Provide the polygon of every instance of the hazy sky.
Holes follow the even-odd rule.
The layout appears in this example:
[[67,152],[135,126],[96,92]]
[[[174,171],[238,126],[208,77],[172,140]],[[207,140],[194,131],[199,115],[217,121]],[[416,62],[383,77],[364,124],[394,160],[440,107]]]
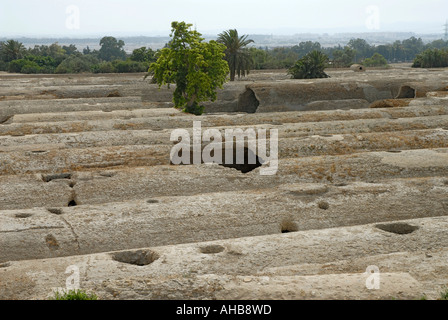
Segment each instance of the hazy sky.
[[0,9],[0,36],[60,36],[79,37],[87,35],[169,35],[171,21],[185,21],[196,25],[198,31],[204,34],[211,34],[233,28],[245,33],[290,34],[308,32],[332,33],[341,32],[410,31],[418,33],[442,33],[443,25],[448,18],[448,0],[300,0],[172,0],[168,1],[138,0],[1,0]]

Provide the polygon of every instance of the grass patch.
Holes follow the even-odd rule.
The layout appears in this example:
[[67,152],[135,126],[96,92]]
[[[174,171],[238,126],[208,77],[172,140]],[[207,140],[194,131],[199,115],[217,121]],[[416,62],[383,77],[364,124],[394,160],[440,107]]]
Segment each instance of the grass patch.
[[98,300],[98,297],[94,294],[89,294],[82,290],[71,290],[62,292],[56,292],[54,293],[54,297],[50,298],[50,300]]
[[448,288],[445,288],[445,291],[441,292],[440,297],[439,301],[440,300],[448,300]]

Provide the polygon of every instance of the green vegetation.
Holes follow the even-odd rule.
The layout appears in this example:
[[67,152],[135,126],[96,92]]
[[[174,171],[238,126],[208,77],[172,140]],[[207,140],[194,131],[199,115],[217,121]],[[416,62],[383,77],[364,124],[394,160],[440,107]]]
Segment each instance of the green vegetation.
[[50,300],[98,300],[98,297],[94,294],[88,294],[84,291],[80,290],[70,290],[62,293],[58,292],[54,292],[54,297],[50,298]]
[[377,53],[376,53],[370,58],[368,58],[363,61],[363,65],[367,67],[384,67],[388,66],[388,62],[387,61],[381,54]]
[[293,79],[306,79],[325,78],[329,77],[324,71],[327,66],[329,61],[328,56],[321,52],[316,50],[314,50],[296,62],[296,63],[293,67],[289,69],[288,73],[292,76]]
[[55,73],[77,73],[90,72],[93,65],[98,64],[99,62],[98,58],[90,55],[83,56],[81,55],[72,55],[67,58],[56,68]]
[[448,49],[448,41],[442,40],[438,40],[425,44],[421,38],[412,37],[402,41],[396,41],[392,43],[383,45],[371,45],[362,39],[351,39],[345,46],[329,47],[322,47],[319,42],[311,42],[313,41],[302,42],[295,46],[290,47],[262,48],[249,48],[254,62],[254,69],[289,69],[301,58],[307,54],[315,50],[320,51],[328,56],[332,67],[341,68],[349,67],[355,63],[363,63],[364,60],[370,59],[377,53],[384,57],[388,63],[411,62],[420,54],[428,49]]
[[338,68],[343,68],[350,67],[353,63],[355,60],[355,50],[349,47],[345,47],[344,49],[338,49],[334,51],[333,52],[333,59],[332,66]]
[[105,61],[122,60],[126,59],[126,53],[123,48],[125,44],[123,40],[118,40],[113,37],[103,37],[100,41],[101,48],[98,53],[98,58]]
[[429,49],[418,55],[415,59],[413,65],[414,68],[431,68],[448,67],[448,48],[442,49],[434,48],[436,49]]
[[222,87],[230,70],[227,63],[224,59],[226,46],[215,41],[204,42],[199,32],[191,30],[191,25],[184,22],[173,22],[172,27],[171,40],[165,49],[161,50],[158,60],[150,65],[149,71],[153,76],[153,81],[160,86],[165,85],[176,84],[176,88],[173,95],[173,100],[175,107],[191,114],[200,115],[204,112],[204,107],[199,103],[209,100],[215,101],[217,97],[216,89]]
[[142,47],[138,49],[135,49],[130,57],[130,60],[138,62],[151,63],[156,61],[157,59],[156,54],[157,56],[157,52],[152,50],[151,48]]
[[225,59],[228,63],[230,71],[230,81],[234,81],[237,74],[239,79],[242,75],[244,77],[249,73],[253,66],[253,61],[250,52],[247,48],[247,45],[254,42],[253,40],[247,39],[248,35],[239,36],[237,29],[233,29],[224,32],[218,35],[218,42],[223,44],[226,46],[225,55]]
[[440,296],[440,300],[448,300],[448,288],[446,288],[445,291],[441,292]]
[[[324,47],[318,42],[306,41],[294,46],[269,48],[250,46],[253,42],[247,35],[239,36],[238,31],[233,29],[224,32],[218,35],[217,42],[224,44],[226,48],[224,59],[228,62],[230,71],[230,80],[234,80],[236,76],[245,76],[250,70],[277,69],[289,69],[295,65],[297,61],[313,51],[319,51],[328,56],[329,60],[329,66],[339,68],[346,68],[357,62],[369,66],[384,66],[391,63],[406,62],[414,62],[413,67],[434,68],[448,66],[448,41],[440,39],[425,44],[421,38],[412,37],[408,39],[383,45],[371,45],[363,39],[351,39],[345,46],[329,47]],[[102,47],[98,50],[92,50],[88,47],[80,51],[74,44],[61,46],[57,43],[26,48],[18,41],[11,39],[0,43],[0,71],[5,71],[23,73],[60,73],[83,72],[106,73],[135,72],[146,72],[150,64],[156,61],[160,54],[160,50],[155,51],[150,48],[142,47],[134,50],[130,55],[124,51],[124,41],[108,36],[102,38],[99,43]]]
[[14,60],[20,59],[24,56],[25,50],[25,48],[22,43],[19,42],[14,40],[9,40],[3,43],[0,43],[0,58],[5,62],[10,62]]
[[123,49],[124,42],[111,37],[105,37],[100,40],[101,49],[92,51],[88,47],[84,49],[82,53],[77,50],[76,45],[60,46],[57,42],[49,46],[43,45],[32,48],[26,49],[23,44],[14,40],[9,40],[5,42],[0,42],[0,71],[5,71],[17,73],[36,74],[71,73],[117,73],[146,72],[152,62],[156,61],[157,52],[149,48],[144,47],[134,50],[131,55],[127,55]]

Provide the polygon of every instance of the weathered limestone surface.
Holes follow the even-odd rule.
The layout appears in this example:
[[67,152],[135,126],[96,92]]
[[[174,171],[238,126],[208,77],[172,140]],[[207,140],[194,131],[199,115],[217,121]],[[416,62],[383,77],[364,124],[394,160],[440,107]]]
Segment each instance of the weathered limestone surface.
[[448,80],[439,80],[438,82],[418,83],[403,83],[403,79],[392,80],[354,81],[346,83],[329,79],[314,79],[316,80],[304,81],[297,83],[296,81],[282,82],[257,83],[246,86],[246,90],[253,94],[259,104],[256,112],[288,111],[293,110],[302,111],[313,110],[315,101],[335,101],[339,100],[339,105],[347,99],[347,108],[356,99],[363,102],[354,108],[361,108],[365,107],[365,103],[372,103],[379,100],[398,98],[417,98],[426,97],[428,92],[437,91],[447,91]]
[[[113,202],[97,206],[85,205],[81,207],[31,209],[0,211],[0,221],[3,249],[0,255],[0,262],[73,255],[184,243],[272,234],[364,224],[427,217],[443,216],[448,214],[446,199],[448,188],[441,179],[428,179],[402,180],[372,184],[356,182],[346,186],[337,186],[330,184],[283,184],[271,189],[200,194],[193,196],[178,196],[174,202],[169,196],[129,202]],[[21,233],[21,242],[17,243],[17,233]],[[409,197],[406,203],[402,203],[403,197]],[[48,243],[48,237],[53,239],[53,243]]]
[[[51,295],[52,291],[65,285],[67,267],[76,265],[83,276],[82,287],[94,292],[104,299],[252,299],[268,296],[271,292],[279,299],[300,299],[324,297],[328,299],[388,299],[392,298],[417,299],[424,294],[434,294],[428,276],[421,273],[437,271],[436,280],[446,279],[447,273],[446,264],[436,263],[447,258],[448,234],[445,229],[448,225],[446,217],[413,220],[401,221],[404,225],[413,227],[413,232],[403,235],[381,230],[378,224],[317,230],[279,235],[252,237],[221,241],[147,248],[137,250],[31,261],[12,262],[3,264],[0,272],[2,279],[0,290],[2,297],[12,299],[33,297],[41,300]],[[364,258],[382,265],[387,270],[382,275],[383,291],[368,290],[365,285],[368,276],[364,274],[368,266],[359,263]],[[350,272],[345,273],[351,260],[357,262]],[[348,282],[348,290],[337,287],[344,282]],[[299,270],[298,266],[303,266],[303,270],[291,275],[292,268]],[[397,258],[406,261],[402,265],[396,262]],[[258,288],[263,289],[260,295],[256,294]],[[387,260],[395,262],[387,266]]]
[[[329,79],[309,80],[291,80],[282,72],[255,72],[241,81],[226,84],[215,102],[206,103],[207,113],[200,117],[184,114],[172,108],[171,89],[151,85],[144,75],[0,75],[0,274],[0,299],[48,299],[56,288],[65,288],[68,266],[80,270],[80,287],[105,299],[420,299],[423,295],[436,300],[448,282],[448,92],[447,70],[412,69],[401,66],[386,70],[369,70],[362,72],[328,70]],[[176,142],[170,139],[174,129],[185,129],[193,137],[193,121],[200,121],[202,130],[215,129],[222,133],[229,129],[278,130],[278,168],[275,175],[261,175],[261,171],[276,164],[257,153],[260,164],[235,168],[212,164],[174,166],[170,162],[170,151]],[[378,270],[381,281],[379,289],[368,289],[367,282],[372,269]]]

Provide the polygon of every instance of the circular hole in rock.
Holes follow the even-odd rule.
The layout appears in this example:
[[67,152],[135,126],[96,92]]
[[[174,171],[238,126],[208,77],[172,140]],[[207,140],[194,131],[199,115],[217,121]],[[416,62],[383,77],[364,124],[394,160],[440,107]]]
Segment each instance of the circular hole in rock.
[[26,213],[17,213],[19,214],[15,214],[15,217],[19,219],[23,219],[28,218],[32,216],[32,214]]
[[393,233],[401,235],[410,234],[414,232],[419,229],[419,227],[410,225],[411,224],[403,223],[394,223],[390,224],[384,224],[376,225],[376,228],[391,233]]
[[292,221],[286,221],[281,224],[281,233],[289,233],[296,232],[298,231],[298,227],[296,223]]
[[208,245],[210,246],[201,247],[200,249],[201,253],[206,254],[217,254],[222,252],[226,249],[223,246],[219,245]]
[[71,200],[68,204],[68,207],[72,207],[77,206],[77,204],[75,200]]
[[146,201],[148,204],[155,204],[159,203],[159,200],[150,199]]
[[321,201],[318,203],[318,207],[323,210],[328,210],[330,206],[328,202],[324,201]]
[[136,251],[132,251],[118,252],[112,255],[113,260],[123,263],[140,266],[145,266],[150,264],[157,260],[160,257],[157,253],[150,250],[138,250]]

